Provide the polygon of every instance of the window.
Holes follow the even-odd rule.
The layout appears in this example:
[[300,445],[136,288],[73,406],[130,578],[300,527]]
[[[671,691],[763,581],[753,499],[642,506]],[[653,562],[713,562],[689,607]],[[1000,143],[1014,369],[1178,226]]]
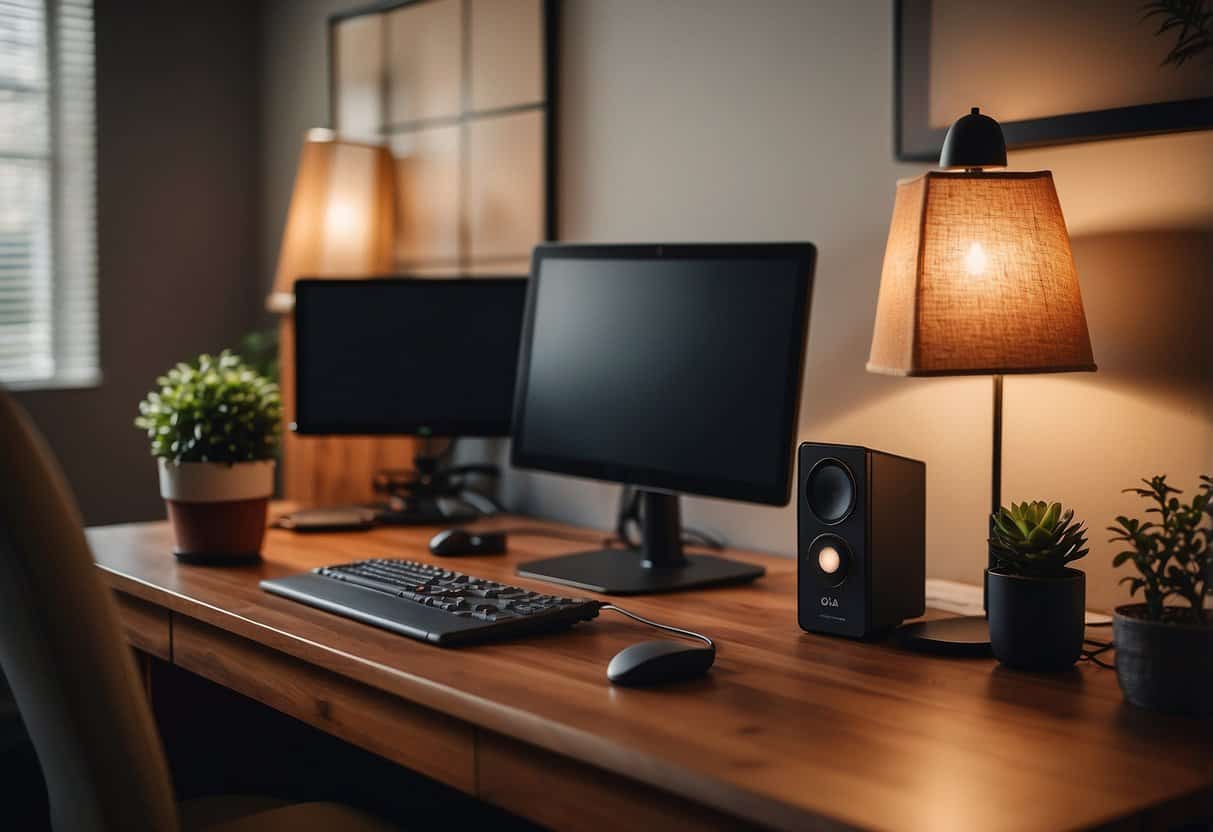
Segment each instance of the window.
[[0,382],[15,387],[56,387],[94,384],[99,379],[96,308],[95,164],[93,21],[92,0],[0,0]]

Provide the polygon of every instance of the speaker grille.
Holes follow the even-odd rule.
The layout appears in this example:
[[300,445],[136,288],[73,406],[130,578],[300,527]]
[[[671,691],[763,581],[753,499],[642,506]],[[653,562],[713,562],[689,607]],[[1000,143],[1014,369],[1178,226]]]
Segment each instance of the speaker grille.
[[839,523],[846,519],[854,509],[856,490],[854,479],[847,466],[837,459],[827,458],[819,461],[812,469],[807,478],[805,490],[805,498],[810,510],[821,522],[831,525]]

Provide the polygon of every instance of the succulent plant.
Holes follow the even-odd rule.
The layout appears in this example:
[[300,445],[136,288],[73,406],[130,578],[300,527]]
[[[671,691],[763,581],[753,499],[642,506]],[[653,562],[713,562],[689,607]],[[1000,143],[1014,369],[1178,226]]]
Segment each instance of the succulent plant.
[[1034,577],[1058,577],[1064,574],[1069,563],[1088,554],[1085,525],[1074,520],[1073,510],[1056,503],[1036,502],[1011,503],[1010,509],[1004,506],[993,516],[992,533],[989,543],[997,567],[1008,573]]
[[277,385],[247,366],[239,356],[226,350],[218,356],[202,355],[192,363],[180,363],[158,379],[159,390],[150,392],[140,404],[135,426],[148,432],[153,456],[179,462],[220,462],[231,463],[272,459],[276,454],[280,436],[281,403]]
[[[1200,489],[1186,505],[1175,496],[1184,492],[1166,483],[1166,475],[1158,475],[1142,481],[1145,487],[1125,489],[1125,493],[1134,493],[1154,504],[1146,513],[1158,515],[1157,522],[1117,516],[1115,525],[1107,527],[1114,535],[1109,541],[1126,543],[1133,547],[1115,554],[1112,564],[1118,567],[1131,560],[1141,577],[1125,576],[1119,583],[1129,583],[1131,596],[1144,589],[1148,618],[1155,620],[1177,618],[1200,624],[1206,623],[1211,617],[1204,605],[1205,595],[1213,595],[1213,512],[1213,477],[1202,475]],[[1187,612],[1181,612],[1182,608],[1165,606],[1166,599],[1177,596],[1189,604]]]

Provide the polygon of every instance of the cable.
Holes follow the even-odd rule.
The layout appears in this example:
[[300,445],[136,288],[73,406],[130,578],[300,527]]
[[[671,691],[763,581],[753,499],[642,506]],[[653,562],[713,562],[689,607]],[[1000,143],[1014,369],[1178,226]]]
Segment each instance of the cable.
[[[1084,646],[1080,654],[1082,659],[1090,661],[1100,667],[1107,669],[1115,669],[1115,664],[1103,661],[1100,656],[1110,650],[1114,650],[1115,646],[1113,642],[1106,642],[1095,639],[1088,638],[1084,638],[1084,645],[1093,645],[1095,649],[1089,649]],[[1102,624],[1088,625],[1089,626],[1107,626]]]
[[657,629],[701,641],[715,652],[715,644],[708,636],[684,629],[656,622],[612,604],[605,604],[599,609],[617,612],[636,621]]

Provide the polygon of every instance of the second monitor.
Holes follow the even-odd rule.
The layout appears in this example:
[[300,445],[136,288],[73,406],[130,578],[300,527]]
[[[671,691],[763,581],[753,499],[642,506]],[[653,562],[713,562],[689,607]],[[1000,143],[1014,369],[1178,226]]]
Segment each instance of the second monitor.
[[644,540],[641,552],[610,550],[568,555],[522,564],[519,573],[593,591],[620,594],[659,592],[750,580],[764,573],[761,567],[708,555],[687,555],[682,552],[679,492],[775,505],[788,503],[815,253],[811,243],[789,244],[600,246],[542,245],[534,251],[517,384],[511,461],[517,466],[637,485],[644,491]]
[[467,279],[378,278],[374,279],[302,279],[295,286],[296,411],[294,429],[301,434],[339,434],[494,437],[509,435],[526,278]]
[[495,472],[495,466],[441,466],[441,457],[429,451],[428,437],[496,437],[509,435],[526,282],[525,278],[461,279],[378,278],[374,279],[305,279],[295,283],[295,398],[294,429],[301,434],[407,435],[420,437],[413,473],[378,477],[391,498],[387,504],[374,506],[379,522],[442,525],[476,518],[467,504],[475,495],[464,487],[467,476]]

